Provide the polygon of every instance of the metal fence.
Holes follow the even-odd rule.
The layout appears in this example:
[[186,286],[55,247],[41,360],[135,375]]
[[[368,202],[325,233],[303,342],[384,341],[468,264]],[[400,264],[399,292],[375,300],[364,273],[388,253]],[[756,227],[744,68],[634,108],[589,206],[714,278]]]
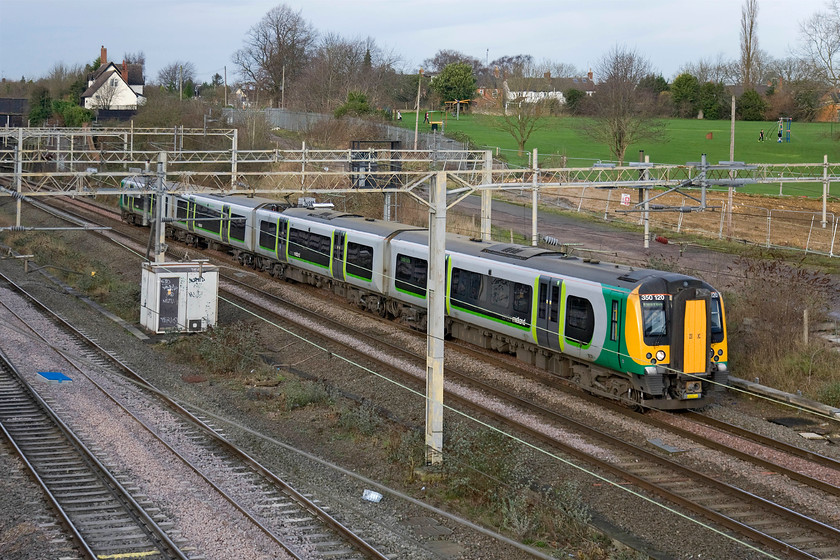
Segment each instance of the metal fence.
[[[328,114],[312,113],[282,109],[264,109],[256,111],[229,108],[225,108],[223,114],[228,123],[235,124],[243,124],[256,113],[262,113],[265,117],[267,123],[273,127],[300,132],[308,132],[316,125],[333,121],[334,117]],[[380,139],[387,140],[397,140],[402,142],[402,149],[414,149],[414,131],[404,128],[347,117],[351,121],[378,129]],[[426,151],[449,150],[464,150],[469,149],[465,144],[446,137],[442,134],[436,133],[418,133],[417,149]]]
[[[840,256],[840,240],[837,236],[840,224],[834,211],[826,212],[824,224],[821,211],[797,205],[793,197],[780,197],[776,207],[747,204],[736,199],[733,203],[730,216],[729,202],[725,194],[709,193],[706,201],[711,210],[703,212],[649,212],[649,220],[651,231],[665,234],[669,231],[697,234],[704,237],[724,239],[770,248],[783,248],[834,257]],[[635,202],[637,194],[634,189],[605,189],[594,187],[584,187],[540,191],[540,202],[545,205],[598,215],[605,221],[621,221],[641,224],[644,217],[640,211],[629,211],[631,207],[622,204],[622,193]],[[675,206],[685,206],[693,202],[674,192],[659,201]],[[521,197],[526,200],[530,195],[524,192]],[[783,208],[788,203],[791,207]]]

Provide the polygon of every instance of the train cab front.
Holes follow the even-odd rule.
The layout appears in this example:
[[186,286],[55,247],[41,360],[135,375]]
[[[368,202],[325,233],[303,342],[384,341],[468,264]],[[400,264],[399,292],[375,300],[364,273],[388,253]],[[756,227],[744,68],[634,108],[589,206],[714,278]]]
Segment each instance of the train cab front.
[[724,313],[720,294],[705,282],[685,276],[673,274],[663,276],[639,286],[639,299],[641,315],[641,353],[644,357],[644,386],[650,391],[643,391],[644,405],[660,409],[682,409],[699,408],[714,401],[714,394],[725,389],[727,377],[727,355]]

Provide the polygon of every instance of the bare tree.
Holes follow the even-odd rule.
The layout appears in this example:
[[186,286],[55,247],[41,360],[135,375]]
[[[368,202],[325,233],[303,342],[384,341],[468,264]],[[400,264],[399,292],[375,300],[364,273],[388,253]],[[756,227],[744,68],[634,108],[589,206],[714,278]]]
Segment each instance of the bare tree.
[[302,75],[311,56],[318,35],[312,25],[303,19],[299,12],[295,12],[285,4],[280,4],[268,12],[261,21],[250,29],[245,40],[245,45],[234,54],[233,62],[238,65],[240,73],[244,79],[269,92],[273,106],[279,106],[285,85],[292,84]]
[[163,86],[172,91],[178,90],[179,86],[189,81],[195,81],[196,70],[194,63],[188,62],[176,61],[165,66],[159,71],[157,80],[159,85]]
[[474,74],[480,72],[483,67],[481,61],[476,58],[469,56],[458,51],[444,49],[437,52],[434,57],[426,59],[422,63],[421,67],[429,73],[440,73],[447,65],[458,63],[463,63],[470,66]]
[[142,67],[145,75],[145,61],[146,63],[145,54],[142,50],[135,53],[128,52],[124,54],[123,60],[128,64],[136,64]]
[[804,59],[808,60],[824,82],[834,88],[840,87],[840,0],[829,0],[826,12],[818,12],[800,24],[800,36],[802,40],[801,54]]
[[117,93],[120,79],[116,76],[116,72],[111,72],[106,80],[93,97],[93,106],[97,109],[109,109],[113,108],[112,105]]
[[664,133],[664,127],[656,117],[656,104],[647,91],[637,87],[641,79],[653,72],[648,61],[635,51],[616,46],[603,57],[596,68],[597,75],[600,79],[597,91],[593,97],[594,115],[591,123],[581,124],[578,131],[596,141],[607,145],[617,161],[622,165],[627,147],[631,144],[644,140],[660,140]]
[[738,69],[738,63],[731,60],[726,59],[722,53],[719,53],[715,59],[702,59],[695,63],[687,63],[680,68],[678,75],[685,73],[690,74],[698,79],[701,84],[707,82],[718,83],[732,83],[741,78]]
[[504,113],[500,116],[487,116],[492,127],[510,134],[518,144],[518,155],[522,156],[524,152],[526,143],[534,132],[544,127],[549,123],[547,118],[550,114],[549,104],[543,101],[533,103],[519,99],[507,103]]
[[305,108],[331,111],[345,103],[348,93],[352,91],[363,93],[374,106],[386,106],[395,101],[392,95],[399,86],[395,83],[396,74],[392,66],[398,59],[394,54],[379,47],[373,38],[363,38],[346,39],[335,33],[328,33],[321,38],[305,71],[298,81],[299,85],[293,99]]
[[740,45],[741,49],[740,54],[740,66],[741,82],[745,89],[754,89],[755,81],[755,69],[758,50],[757,25],[757,19],[758,7],[757,0],[745,0],[741,14]]

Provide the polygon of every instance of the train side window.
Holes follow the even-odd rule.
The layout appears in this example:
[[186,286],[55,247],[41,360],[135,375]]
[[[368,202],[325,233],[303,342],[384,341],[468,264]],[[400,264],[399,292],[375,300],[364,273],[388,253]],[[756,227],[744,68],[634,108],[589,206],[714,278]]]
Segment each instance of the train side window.
[[550,322],[554,323],[558,322],[558,312],[560,301],[560,289],[558,285],[553,285],[551,295],[551,300],[550,319],[549,317]]
[[510,306],[510,282],[500,278],[491,278],[491,290],[492,296],[491,301],[496,307],[507,308]]
[[176,204],[176,218],[180,220],[186,220],[188,217],[188,201],[183,199],[178,198]]
[[232,214],[230,218],[229,238],[235,240],[244,242],[246,230],[246,218],[244,215]]
[[323,267],[329,267],[330,255],[330,238],[323,235],[294,228],[291,228],[289,235],[289,253],[297,258],[304,260]]
[[591,341],[595,325],[593,307],[587,299],[569,295],[566,301],[566,312],[565,339],[581,345],[587,344]]
[[259,244],[260,248],[267,249],[271,251],[274,251],[276,247],[277,224],[272,221],[260,221],[260,229]]
[[615,342],[618,338],[618,327],[619,307],[619,303],[617,300],[613,300],[611,306],[611,317],[610,340]]
[[530,314],[532,296],[531,298],[532,288],[528,285],[514,282],[513,287],[514,296],[513,303],[513,307],[514,315],[521,318],[528,318]]
[[221,213],[217,210],[196,204],[195,211],[196,227],[217,235],[220,235],[221,225]]
[[457,268],[453,268],[451,284],[452,283],[450,295],[458,306],[476,311],[481,310],[479,305],[482,295],[482,283],[483,275],[475,272]]
[[426,292],[428,264],[426,260],[417,258],[402,254],[398,254],[396,258],[395,287],[399,290],[415,294],[425,298]]
[[546,300],[547,296],[547,290],[545,284],[540,284],[538,298],[539,298],[538,315],[538,319],[544,319],[546,316],[546,308],[547,304]]
[[643,325],[645,337],[654,336],[652,337],[668,336],[665,304],[665,300],[644,300],[642,304]]
[[711,341],[714,343],[719,343],[723,341],[724,337],[722,310],[722,303],[719,296],[711,299],[710,321],[711,325]]
[[365,280],[372,280],[372,275],[373,261],[374,251],[372,247],[348,241],[347,246],[346,268],[347,274]]
[[714,334],[723,334],[723,327],[721,315],[721,306],[719,298],[715,298],[711,300],[711,332]]

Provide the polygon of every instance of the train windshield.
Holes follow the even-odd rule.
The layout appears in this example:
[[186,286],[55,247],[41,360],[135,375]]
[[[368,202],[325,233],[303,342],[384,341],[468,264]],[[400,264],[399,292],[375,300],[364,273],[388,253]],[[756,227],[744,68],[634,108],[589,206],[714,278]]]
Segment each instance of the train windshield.
[[667,336],[667,326],[665,306],[665,300],[642,301],[642,311],[644,327],[644,336]]

